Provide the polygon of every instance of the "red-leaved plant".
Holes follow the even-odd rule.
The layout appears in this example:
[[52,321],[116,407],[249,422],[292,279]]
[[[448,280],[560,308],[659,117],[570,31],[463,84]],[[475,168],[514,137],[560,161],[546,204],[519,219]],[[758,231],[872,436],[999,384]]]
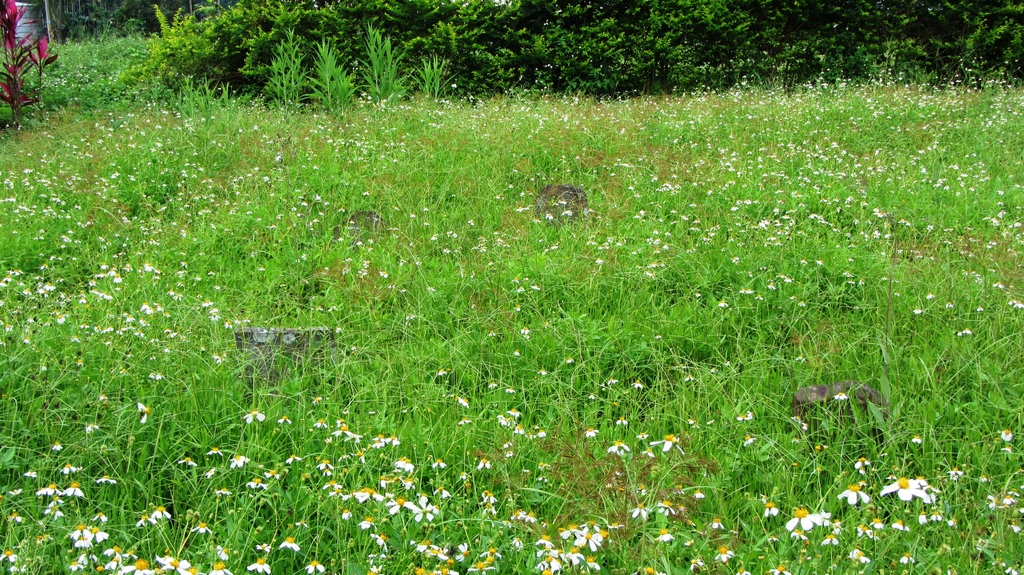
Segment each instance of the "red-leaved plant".
[[27,10],[23,7],[19,8],[14,0],[0,0],[0,37],[2,37],[2,52],[0,60],[0,102],[6,103],[12,111],[12,125],[19,130],[22,108],[39,101],[38,92],[27,87],[25,83],[25,75],[33,66],[38,70],[40,83],[44,68],[56,61],[58,55],[48,53],[48,42],[45,37],[35,38],[31,35],[19,39],[16,32]]

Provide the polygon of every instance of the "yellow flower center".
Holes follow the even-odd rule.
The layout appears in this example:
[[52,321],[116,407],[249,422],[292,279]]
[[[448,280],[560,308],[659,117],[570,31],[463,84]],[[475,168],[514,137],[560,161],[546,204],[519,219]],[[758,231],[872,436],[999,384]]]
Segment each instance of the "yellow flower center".
[[861,486],[858,484],[853,484],[848,486],[848,489],[852,492],[858,492],[861,490]]
[[226,566],[224,562],[216,562],[214,565],[214,570],[221,570],[225,569]]
[[136,570],[148,570],[150,564],[144,559],[138,559],[134,564]]
[[906,477],[901,477],[897,482],[901,490],[902,489],[909,489],[910,485],[909,481]]
[[805,508],[801,507],[796,510],[795,515],[796,518],[802,519],[808,516],[810,512]]
[[720,555],[728,554],[729,550],[727,547],[723,546],[722,546],[718,549]]

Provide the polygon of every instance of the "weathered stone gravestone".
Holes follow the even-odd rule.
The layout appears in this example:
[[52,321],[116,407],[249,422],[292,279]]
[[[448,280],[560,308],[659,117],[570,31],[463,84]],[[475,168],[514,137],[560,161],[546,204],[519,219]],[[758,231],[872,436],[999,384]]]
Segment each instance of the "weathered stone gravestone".
[[236,349],[242,351],[244,356],[244,375],[250,378],[259,378],[273,382],[289,376],[294,368],[301,366],[315,369],[333,365],[337,359],[337,351],[334,331],[324,327],[304,328],[306,329],[284,328],[245,327],[235,332]]
[[[827,385],[823,385],[803,387],[794,393],[791,406],[793,416],[801,419],[813,433],[818,430],[825,418],[837,424],[851,425],[854,421],[853,403],[866,414],[874,405],[883,422],[889,415],[889,403],[879,391],[857,380],[847,380]],[[873,425],[873,434],[876,440],[881,440],[881,431]]]
[[535,215],[538,219],[545,220],[555,225],[573,222],[586,218],[589,214],[588,201],[586,194],[582,188],[578,186],[565,184],[555,185],[546,185],[538,194],[535,203]]
[[[346,229],[351,239],[350,244],[351,248],[357,248],[362,245],[365,240],[385,229],[386,225],[382,217],[378,212],[371,210],[364,210],[355,212],[349,215],[346,221]],[[341,239],[340,227],[336,226],[334,232],[335,242]]]

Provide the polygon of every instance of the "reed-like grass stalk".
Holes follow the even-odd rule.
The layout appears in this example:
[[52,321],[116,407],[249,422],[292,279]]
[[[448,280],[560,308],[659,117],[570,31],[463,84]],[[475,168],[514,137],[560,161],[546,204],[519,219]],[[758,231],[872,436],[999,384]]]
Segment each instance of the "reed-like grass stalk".
[[299,42],[295,37],[294,31],[289,29],[283,42],[277,45],[270,69],[270,74],[265,90],[272,100],[285,107],[293,108],[299,106],[304,100],[303,90],[307,81],[307,73],[304,67],[304,60]]
[[346,71],[339,61],[338,51],[327,39],[323,39],[318,45],[312,74],[309,79],[310,97],[326,110],[333,112],[341,112],[350,107],[357,90],[353,80],[353,75]]
[[386,36],[378,29],[368,25],[365,44],[366,50],[366,59],[361,61],[365,85],[369,99],[374,103],[380,105],[385,105],[401,98],[406,94],[407,90],[405,79],[401,74],[400,67],[405,54],[399,49],[394,48],[390,37]]
[[418,92],[428,97],[436,100],[441,98],[448,90],[451,79],[447,72],[448,61],[433,55],[433,57],[423,60],[421,68],[418,69],[415,79]]

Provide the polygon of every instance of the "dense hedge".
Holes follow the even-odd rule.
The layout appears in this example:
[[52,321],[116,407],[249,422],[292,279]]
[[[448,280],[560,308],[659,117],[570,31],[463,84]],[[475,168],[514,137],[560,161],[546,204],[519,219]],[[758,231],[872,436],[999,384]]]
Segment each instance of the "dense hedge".
[[327,3],[304,0],[243,0],[218,16],[201,21],[179,17],[154,39],[152,59],[137,74],[156,75],[171,84],[189,76],[240,86],[257,86],[263,82],[274,50],[290,28],[309,50],[324,37],[334,40],[344,61],[354,66],[362,54],[366,24],[372,24],[406,47],[411,68],[423,57],[436,55],[448,59],[460,93],[480,96],[512,90],[577,91],[592,94],[659,93],[702,88],[719,88],[741,83],[792,85],[818,80],[865,79],[886,75],[918,81],[976,81],[989,78],[1021,79],[1024,62],[1024,5],[1017,0],[514,0],[349,0]]

